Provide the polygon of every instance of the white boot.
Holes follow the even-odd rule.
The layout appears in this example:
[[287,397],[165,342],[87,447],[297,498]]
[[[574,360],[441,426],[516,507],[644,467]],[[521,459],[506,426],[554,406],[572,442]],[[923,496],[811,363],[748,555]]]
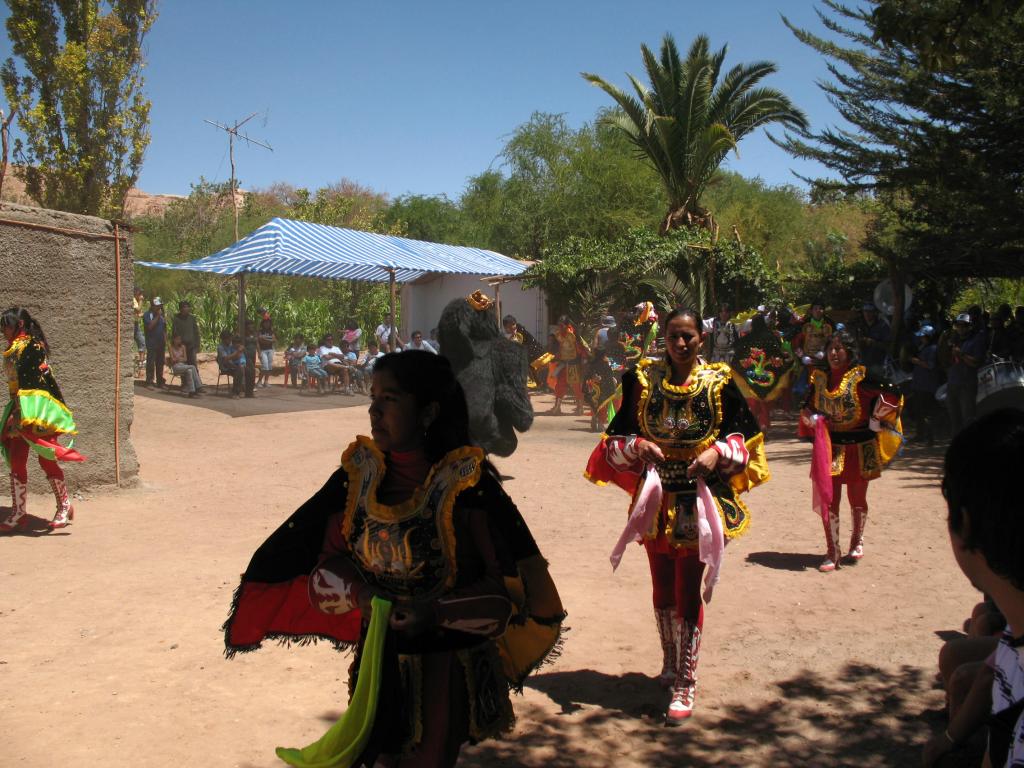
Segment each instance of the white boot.
[[65,527],[70,524],[74,516],[74,510],[69,499],[65,479],[49,478],[49,482],[57,503],[57,510],[53,519],[48,525],[50,529],[57,529]]
[[675,626],[674,611],[671,607],[661,609],[655,609],[656,620],[663,654],[663,666],[658,678],[659,683],[666,688],[671,687],[676,677],[676,666],[677,652],[675,638]]
[[697,679],[696,674],[702,630],[695,625],[685,621],[681,621],[676,624],[678,656],[678,666],[676,678],[672,688],[672,697],[666,716],[666,725],[678,725],[691,716],[694,708]]
[[19,527],[26,525],[28,521],[26,517],[27,489],[27,484],[20,481],[11,474],[11,483],[12,513],[7,520],[0,524],[0,532],[10,532]]
[[864,554],[864,544],[863,540],[866,524],[868,511],[866,507],[851,507],[853,523],[853,528],[850,545],[848,553],[848,558],[854,561],[860,560]]

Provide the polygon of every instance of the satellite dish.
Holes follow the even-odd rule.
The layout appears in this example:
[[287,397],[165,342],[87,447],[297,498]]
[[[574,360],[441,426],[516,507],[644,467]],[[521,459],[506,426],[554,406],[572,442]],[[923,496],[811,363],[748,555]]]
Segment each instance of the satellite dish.
[[[895,297],[891,280],[887,278],[879,283],[876,287],[873,294],[873,302],[881,314],[887,317],[892,317],[894,309]],[[913,296],[913,292],[908,286],[904,286],[904,312],[911,306]]]

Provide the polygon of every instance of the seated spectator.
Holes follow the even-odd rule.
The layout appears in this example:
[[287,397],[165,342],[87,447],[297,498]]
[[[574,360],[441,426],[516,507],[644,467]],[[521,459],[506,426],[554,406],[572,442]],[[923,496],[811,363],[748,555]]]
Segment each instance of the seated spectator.
[[384,355],[375,339],[368,341],[367,352],[357,366],[361,371],[363,376],[364,382],[369,382],[372,376],[372,371],[377,360]]
[[362,386],[362,371],[357,367],[358,360],[358,356],[352,345],[342,339],[339,345],[343,355],[342,359],[346,367],[344,373],[346,383],[344,393],[349,395],[353,394],[354,386]]
[[191,398],[197,397],[203,390],[203,386],[197,366],[188,363],[189,351],[180,334],[173,334],[171,345],[168,352],[168,364],[174,374],[181,377],[181,391]]
[[987,764],[999,768],[1024,764],[1024,557],[1020,548],[1024,538],[1024,517],[1020,513],[1016,477],[1024,463],[1024,411],[998,410],[968,424],[956,435],[947,452],[942,487],[949,509],[948,526],[954,557],[967,579],[989,596],[1008,623],[991,658],[992,686],[985,686],[987,672],[977,676],[963,704],[942,735],[931,739],[925,749],[925,765],[932,764],[945,752],[953,750],[971,736],[966,727],[975,728],[985,720],[985,690],[991,695]]
[[423,339],[423,335],[421,331],[417,330],[412,333],[411,340],[408,346],[405,347],[405,350],[420,350],[430,352],[434,354],[438,354],[438,350],[434,348],[431,344]]
[[298,386],[298,375],[302,365],[302,360],[306,353],[306,347],[302,334],[296,334],[291,345],[287,349],[285,353],[285,386],[287,386],[290,377],[292,386]]
[[224,330],[220,336],[221,343],[217,346],[217,360],[219,372],[228,375],[232,383],[232,397],[239,397],[241,393],[242,383],[244,376],[244,351],[236,346],[230,331]]
[[322,358],[318,355],[317,347],[313,344],[309,344],[305,355],[302,360],[302,364],[305,370],[307,377],[314,382],[319,392],[324,393],[324,384],[329,375],[327,370],[324,369]]
[[327,334],[322,341],[318,351],[324,370],[331,376],[341,376],[342,387],[350,387],[348,371],[341,348],[335,345],[333,334]]

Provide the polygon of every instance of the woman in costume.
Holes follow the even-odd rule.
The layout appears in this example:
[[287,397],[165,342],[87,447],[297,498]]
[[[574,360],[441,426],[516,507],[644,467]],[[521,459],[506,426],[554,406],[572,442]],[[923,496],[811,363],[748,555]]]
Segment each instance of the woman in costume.
[[848,330],[841,330],[833,334],[825,350],[830,371],[812,370],[809,379],[809,389],[802,408],[798,428],[799,436],[813,439],[812,466],[812,501],[815,511],[822,518],[828,553],[818,569],[823,572],[835,571],[842,555],[839,544],[839,509],[844,484],[847,488],[853,523],[848,558],[852,562],[860,561],[864,553],[864,533],[868,510],[866,495],[869,481],[880,476],[882,470],[899,451],[903,440],[900,418],[903,402],[901,396],[889,386],[869,380],[865,366],[858,364],[856,339]]
[[[466,400],[446,358],[419,350],[381,356],[374,368],[369,412],[372,438],[359,437],[343,452],[341,469],[256,552],[242,580],[225,629],[226,653],[255,650],[266,638],[290,641],[324,637],[339,647],[357,646],[357,664],[353,666],[354,692],[346,715],[323,739],[302,750],[277,750],[291,765],[453,766],[463,742],[480,740],[508,729],[514,721],[508,694],[558,646],[563,609],[545,563],[527,527],[482,451],[469,443]],[[341,738],[359,732],[363,739]]]
[[751,329],[748,334],[738,339],[731,365],[733,378],[757,421],[762,432],[767,432],[771,425],[771,410],[787,388],[792,370],[793,357],[788,343],[783,341],[779,333],[770,328],[764,315],[759,313],[751,319]]
[[[699,358],[702,319],[689,309],[677,309],[668,315],[665,330],[666,361],[645,359],[623,376],[623,405],[588,462],[586,477],[597,484],[613,482],[634,496],[629,522],[611,557],[614,567],[629,541],[642,539],[649,560],[653,585],[653,601],[663,652],[663,666],[658,679],[672,691],[665,722],[675,725],[692,715],[697,681],[696,671],[706,601],[717,579],[726,541],[745,532],[751,515],[737,495],[767,480],[768,472],[763,449],[763,436],[732,379],[727,364],[708,364]],[[701,577],[706,579],[702,601]]]
[[10,532],[29,523],[26,514],[27,492],[27,464],[30,450],[35,452],[56,499],[56,514],[48,524],[51,529],[65,528],[75,516],[59,461],[85,461],[78,452],[57,442],[61,434],[73,435],[78,432],[71,412],[67,407],[47,359],[49,347],[40,324],[24,308],[14,307],[0,315],[0,328],[8,345],[3,354],[9,389],[10,399],[3,413],[0,445],[11,475],[12,514],[0,526],[0,532]]
[[561,415],[561,402],[571,386],[576,405],[574,415],[582,415],[584,402],[582,368],[583,363],[589,351],[576,332],[570,320],[565,316],[561,316],[558,321],[558,327],[555,336],[558,345],[553,366],[554,389],[555,399],[554,405],[548,413],[552,415]]

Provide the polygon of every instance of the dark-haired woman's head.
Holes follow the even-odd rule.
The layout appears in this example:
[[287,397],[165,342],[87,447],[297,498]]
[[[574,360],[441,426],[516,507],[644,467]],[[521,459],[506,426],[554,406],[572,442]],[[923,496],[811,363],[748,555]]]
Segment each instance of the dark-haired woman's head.
[[829,365],[833,370],[844,370],[858,363],[858,354],[856,340],[852,333],[844,328],[834,333],[831,337],[826,349],[826,354]]
[[41,327],[25,308],[15,306],[5,311],[0,317],[0,330],[9,344],[19,335],[25,333],[42,343],[45,348],[49,347]]
[[703,326],[702,320],[694,310],[682,307],[678,307],[666,316],[665,327],[665,348],[667,357],[673,366],[677,368],[686,368],[693,365],[696,361],[702,344]]
[[450,450],[470,444],[468,412],[464,392],[456,379],[448,359],[421,349],[383,355],[374,365],[370,407],[371,435],[381,451],[403,451],[423,449],[429,460],[436,461]]
[[1009,581],[1017,590],[1024,590],[1024,518],[1020,511],[1020,501],[1016,478],[1024,464],[1024,410],[1003,409],[978,418],[955,436],[946,453],[942,490],[948,505],[948,523],[955,558],[967,577],[980,589],[990,593],[992,577]]

